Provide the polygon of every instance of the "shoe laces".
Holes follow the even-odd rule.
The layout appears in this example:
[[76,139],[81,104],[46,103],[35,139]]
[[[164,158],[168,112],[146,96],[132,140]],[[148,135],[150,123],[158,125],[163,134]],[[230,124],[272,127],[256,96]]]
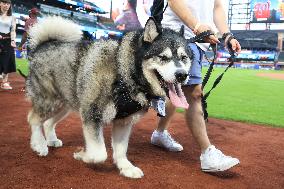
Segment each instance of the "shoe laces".
[[218,159],[226,157],[220,150],[215,148],[215,147],[211,148],[210,147],[208,155],[211,157],[218,158]]
[[164,131],[164,133],[166,136],[166,137],[172,144],[176,144],[177,143],[172,137],[168,131]]

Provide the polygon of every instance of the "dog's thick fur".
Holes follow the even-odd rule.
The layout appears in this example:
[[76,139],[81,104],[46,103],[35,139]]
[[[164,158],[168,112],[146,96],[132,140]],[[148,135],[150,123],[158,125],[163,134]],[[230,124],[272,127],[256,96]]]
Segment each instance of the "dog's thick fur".
[[28,116],[28,121],[31,127],[31,148],[41,156],[46,156],[48,152],[48,146],[61,147],[63,142],[56,137],[55,127],[58,122],[67,116],[70,111],[79,112],[83,125],[83,133],[85,141],[85,148],[80,152],[74,154],[74,158],[89,163],[101,163],[106,160],[107,154],[103,134],[103,126],[108,123],[113,123],[112,137],[113,157],[114,161],[123,176],[134,178],[139,178],[143,176],[143,172],[129,162],[126,156],[128,141],[132,126],[147,111],[152,96],[159,96],[166,97],[167,88],[162,84],[181,82],[188,78],[186,74],[190,68],[191,62],[191,53],[187,50],[186,41],[183,37],[183,31],[175,32],[169,29],[159,29],[152,19],[148,20],[144,30],[127,33],[120,41],[109,40],[93,42],[86,42],[81,39],[81,32],[79,27],[70,21],[65,20],[59,17],[50,17],[35,25],[30,32],[31,39],[30,72],[27,78],[26,85],[27,97],[32,101],[32,108]]

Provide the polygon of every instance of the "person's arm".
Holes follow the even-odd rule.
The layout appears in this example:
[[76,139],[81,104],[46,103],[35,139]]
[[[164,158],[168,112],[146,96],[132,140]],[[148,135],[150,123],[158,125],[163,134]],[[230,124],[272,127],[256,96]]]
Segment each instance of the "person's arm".
[[16,35],[16,18],[14,17],[13,16],[12,20],[11,33],[10,31],[11,35],[11,45],[12,47],[16,47],[16,41],[15,43]]
[[[211,27],[205,24],[199,23],[199,22],[193,15],[191,11],[187,6],[184,0],[168,0],[168,4],[169,6],[178,17],[182,20],[184,24],[192,30],[195,34],[199,34],[205,31],[210,30],[212,31]],[[219,42],[218,38],[213,35],[209,35],[211,36],[204,40],[210,43],[215,44]]]
[[23,45],[24,45],[27,40],[28,35],[28,31],[30,23],[29,19],[26,19],[25,21],[25,25],[24,29],[25,29],[24,33],[23,33],[21,41],[19,45],[19,50],[21,50]]
[[27,32],[25,31],[22,36],[22,37],[21,41],[19,45],[19,49],[21,49],[24,44],[27,40]]
[[[214,9],[214,23],[221,34],[222,35],[226,33],[229,33],[230,31],[227,24],[227,19],[226,21],[227,16],[225,13],[223,5],[223,1],[221,0],[215,0]],[[239,52],[241,51],[241,47],[239,43],[236,39],[232,39],[230,42],[232,46],[232,48],[235,52]],[[225,45],[227,45],[227,40],[228,40],[230,36],[228,35],[225,40]]]
[[225,13],[224,8],[222,2],[222,0],[215,0],[214,9],[214,23],[221,34],[222,36],[225,33],[229,32],[229,29],[227,23],[227,15]]
[[183,23],[193,31],[195,27],[199,21],[192,15],[191,11],[187,6],[184,0],[168,0],[168,4],[169,6],[173,11],[183,22]]

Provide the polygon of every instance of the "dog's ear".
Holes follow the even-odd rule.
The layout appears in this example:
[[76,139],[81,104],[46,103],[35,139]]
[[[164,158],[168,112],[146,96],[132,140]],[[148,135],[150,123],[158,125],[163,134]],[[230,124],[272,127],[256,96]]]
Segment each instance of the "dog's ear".
[[182,37],[184,37],[184,25],[182,25],[179,32]]
[[143,39],[145,42],[149,42],[152,43],[156,37],[160,34],[160,29],[158,25],[156,24],[155,20],[151,17],[150,17],[147,22],[145,26],[144,32]]

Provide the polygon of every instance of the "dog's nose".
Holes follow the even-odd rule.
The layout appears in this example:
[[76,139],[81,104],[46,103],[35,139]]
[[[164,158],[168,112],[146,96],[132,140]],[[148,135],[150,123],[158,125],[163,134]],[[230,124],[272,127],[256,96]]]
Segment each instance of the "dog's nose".
[[175,76],[177,81],[180,83],[184,82],[186,79],[188,75],[189,74],[185,71],[183,70],[179,70],[175,72]]

